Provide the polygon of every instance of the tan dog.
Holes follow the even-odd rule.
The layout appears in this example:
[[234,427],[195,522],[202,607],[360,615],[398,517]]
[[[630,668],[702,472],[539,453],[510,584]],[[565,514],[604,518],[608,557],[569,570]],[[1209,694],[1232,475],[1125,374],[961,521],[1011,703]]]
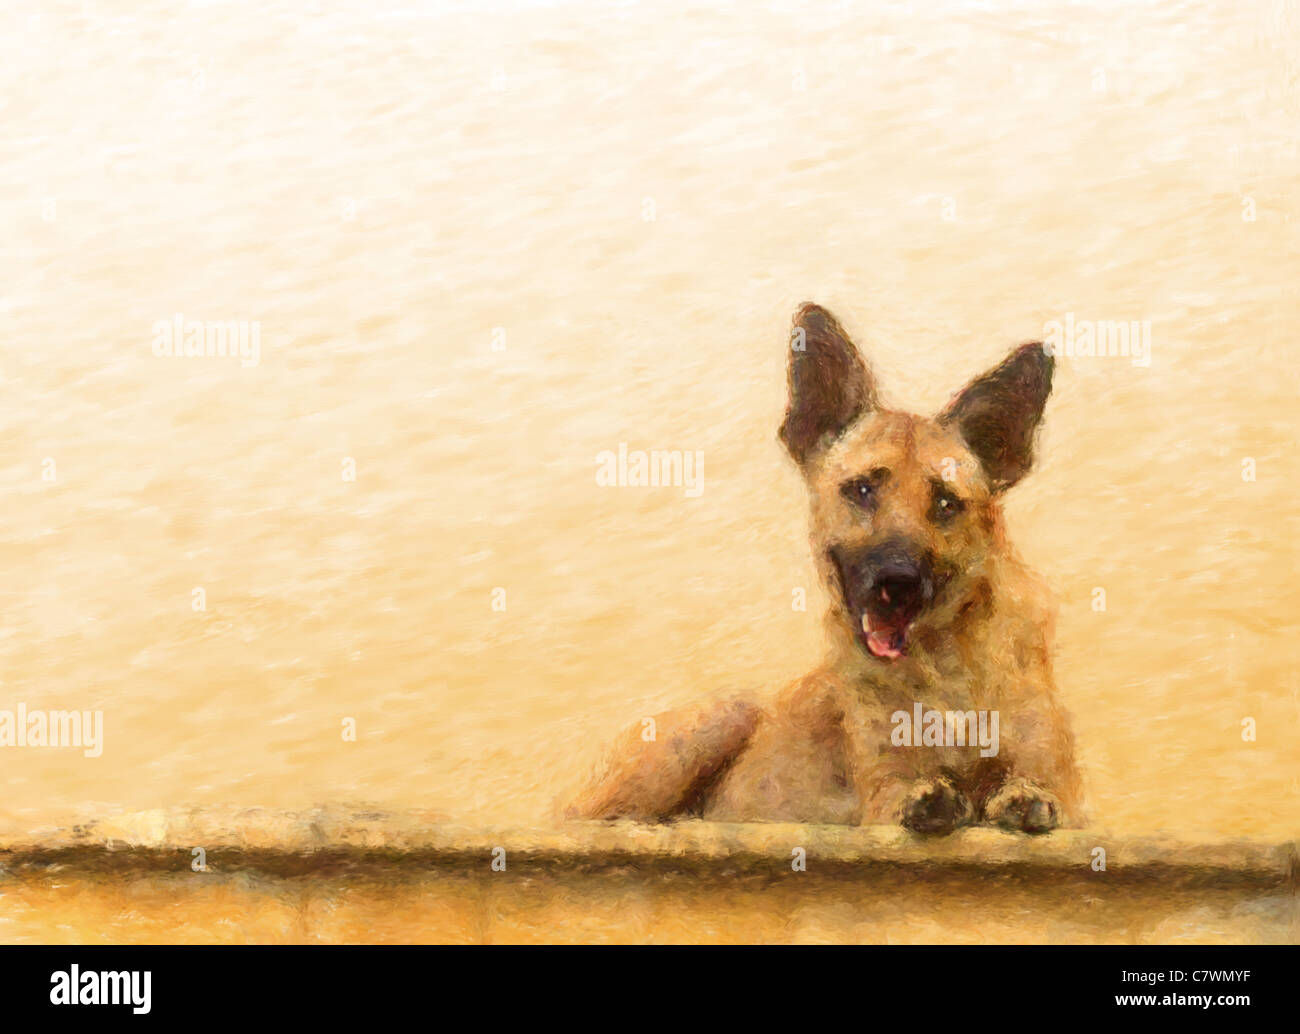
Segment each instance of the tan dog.
[[999,496],[1030,468],[1034,435],[1050,390],[1053,361],[1038,343],[1025,345],[966,388],[933,420],[880,407],[871,373],[833,315],[807,304],[795,316],[789,372],[789,407],[779,435],[801,470],[811,494],[811,540],[816,563],[833,600],[828,616],[829,650],[823,665],[785,690],[768,709],[737,700],[695,715],[669,714],[656,718],[653,739],[638,725],[617,745],[611,760],[568,810],[575,817],[660,821],[685,814],[723,821],[898,822],[916,832],[939,833],[978,821],[1034,834],[1079,821],[1080,790],[1067,718],[1052,696],[1049,601],[1038,579],[1016,559],[1005,537]]

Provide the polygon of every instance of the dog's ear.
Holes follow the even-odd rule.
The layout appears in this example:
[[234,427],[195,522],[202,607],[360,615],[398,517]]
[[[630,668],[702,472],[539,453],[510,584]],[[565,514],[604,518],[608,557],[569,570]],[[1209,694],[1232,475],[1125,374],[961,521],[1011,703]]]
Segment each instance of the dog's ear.
[[848,336],[833,315],[821,307],[810,303],[802,306],[795,314],[791,333],[788,375],[789,391],[788,409],[778,434],[794,459],[802,466],[824,439],[839,434],[860,415],[876,406],[874,384],[866,365]]
[[1009,488],[1027,473],[1032,463],[1034,438],[1050,390],[1054,359],[1036,342],[1021,346],[999,365],[972,382],[957,395],[938,418],[940,423],[955,427],[982,465],[996,492]]

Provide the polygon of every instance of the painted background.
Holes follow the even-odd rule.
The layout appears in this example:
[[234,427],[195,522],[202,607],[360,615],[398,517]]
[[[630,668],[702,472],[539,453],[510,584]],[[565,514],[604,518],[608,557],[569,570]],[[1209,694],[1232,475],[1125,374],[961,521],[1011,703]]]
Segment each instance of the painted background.
[[[1300,18],[1294,4],[1164,4],[852,5],[395,5],[8,3],[0,21],[0,436],[0,707],[103,709],[107,744],[98,760],[59,750],[0,749],[0,827],[24,830],[116,811],[186,804],[291,807],[350,800],[430,808],[470,824],[536,824],[621,725],[719,691],[772,691],[816,661],[821,632],[800,481],[776,441],[789,313],[808,298],[833,308],[872,358],[888,400],[926,412],[1050,319],[1150,320],[1153,361],[1062,360],[1035,472],[1006,503],[1014,541],[1058,591],[1060,694],[1073,715],[1094,820],[1111,829],[1294,836],[1300,812],[1296,451],[1300,258]],[[618,446],[702,450],[704,493],[597,487],[595,455]],[[261,321],[261,363],[153,356],[152,324],[172,317]],[[794,588],[811,592],[808,612],[791,610]]]

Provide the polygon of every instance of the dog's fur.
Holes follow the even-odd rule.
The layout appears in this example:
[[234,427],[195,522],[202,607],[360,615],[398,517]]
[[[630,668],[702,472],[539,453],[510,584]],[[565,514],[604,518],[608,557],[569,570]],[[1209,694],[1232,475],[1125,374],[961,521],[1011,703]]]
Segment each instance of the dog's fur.
[[[651,739],[639,724],[617,745],[610,761],[569,807],[572,817],[661,821],[690,814],[714,820],[858,823],[898,822],[917,832],[940,833],[977,821],[1033,834],[1080,821],[1080,789],[1067,718],[1054,699],[1049,648],[1050,604],[1040,581],[1016,559],[1005,537],[999,494],[1028,472],[1038,420],[1050,390],[1053,361],[1038,343],[1023,346],[956,396],[939,416],[929,419],[880,407],[873,378],[854,345],[830,312],[809,303],[795,314],[789,370],[789,407],[779,435],[802,472],[811,496],[811,541],[815,560],[833,601],[828,615],[829,649],[824,664],[785,690],[769,708],[737,700],[698,713],[660,715]],[[897,746],[890,740],[896,711],[912,712],[917,701],[928,711],[998,711],[1001,751],[983,759],[978,746]]]

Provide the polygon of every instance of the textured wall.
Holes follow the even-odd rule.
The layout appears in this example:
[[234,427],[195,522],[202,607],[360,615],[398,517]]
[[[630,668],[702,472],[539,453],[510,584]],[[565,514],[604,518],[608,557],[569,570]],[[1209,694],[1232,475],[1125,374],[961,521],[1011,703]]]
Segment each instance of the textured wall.
[[[805,298],[832,306],[873,359],[889,400],[925,411],[1051,319],[1150,321],[1151,365],[1120,358],[1062,360],[1036,471],[1007,501],[1013,538],[1059,592],[1060,692],[1074,719],[1094,820],[1112,829],[1292,836],[1299,818],[1295,320],[1300,266],[1295,19],[1283,5],[1029,5],[997,17],[953,1],[875,13],[779,4],[718,9],[333,4],[113,5],[53,3],[5,9],[0,257],[0,474],[6,493],[0,707],[102,709],[105,750],[0,749],[0,827],[15,829],[179,803],[289,807],[352,799],[424,806],[465,823],[535,822],[620,725],[720,690],[773,690],[815,660],[821,637],[800,482],[777,444],[788,315]],[[597,487],[595,455],[620,445],[702,451],[704,492]],[[153,325],[173,317],[260,321],[260,361],[153,356]],[[797,587],[812,593],[807,613],[790,609]],[[1258,742],[1242,742],[1244,716],[1257,720]]]

